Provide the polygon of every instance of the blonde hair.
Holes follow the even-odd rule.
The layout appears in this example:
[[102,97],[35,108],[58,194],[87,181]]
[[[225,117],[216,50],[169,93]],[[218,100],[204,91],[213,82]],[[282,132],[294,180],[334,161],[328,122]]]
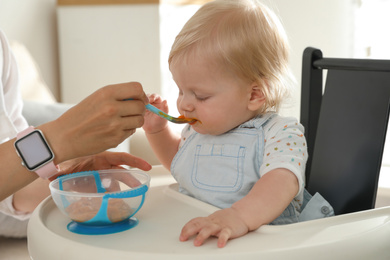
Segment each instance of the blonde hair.
[[191,55],[195,57],[204,57],[213,59],[218,65],[223,66],[238,77],[250,83],[256,82],[262,89],[266,102],[260,113],[271,110],[278,111],[282,100],[290,94],[291,85],[293,77],[288,65],[288,57],[289,47],[286,34],[281,23],[275,14],[265,6],[256,0],[216,0],[203,5],[184,26],[174,41],[169,57],[169,66],[174,60],[184,59]]

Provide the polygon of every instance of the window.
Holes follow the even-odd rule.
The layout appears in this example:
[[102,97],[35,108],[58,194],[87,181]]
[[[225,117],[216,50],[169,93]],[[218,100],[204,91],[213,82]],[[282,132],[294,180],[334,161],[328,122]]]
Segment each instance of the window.
[[[355,11],[354,56],[356,58],[390,59],[390,33],[388,33],[388,26],[390,23],[390,17],[388,13],[390,9],[390,0],[355,0],[356,7]],[[388,127],[387,137],[384,154],[383,155],[381,175],[379,183],[379,186],[383,187],[390,188],[390,132]]]

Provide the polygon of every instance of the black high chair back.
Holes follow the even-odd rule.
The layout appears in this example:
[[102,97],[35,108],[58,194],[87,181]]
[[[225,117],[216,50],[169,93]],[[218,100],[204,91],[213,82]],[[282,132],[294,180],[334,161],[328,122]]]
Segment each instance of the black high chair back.
[[[389,115],[390,87],[390,60],[347,59],[323,58],[320,49],[309,48],[305,49],[303,56],[301,106],[301,122],[305,128],[305,135],[307,139],[309,158],[306,170],[306,188],[312,194],[319,192],[334,208],[336,215],[370,209],[374,208]],[[326,83],[323,93],[323,70],[327,70]]]

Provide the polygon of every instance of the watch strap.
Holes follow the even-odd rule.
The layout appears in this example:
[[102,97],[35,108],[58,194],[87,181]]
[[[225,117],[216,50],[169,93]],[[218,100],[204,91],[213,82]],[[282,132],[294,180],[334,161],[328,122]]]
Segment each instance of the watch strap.
[[58,173],[59,169],[54,163],[53,161],[52,161],[48,163],[40,167],[40,168],[35,171],[41,178],[47,179],[51,177],[57,173]]
[[[55,162],[51,161],[46,164],[35,170],[36,173],[42,178],[47,179],[58,173],[59,169],[54,163]],[[35,128],[33,126],[29,126],[28,128],[18,133],[17,134],[17,139],[19,139],[25,136],[34,131],[35,131]]]
[[29,126],[28,128],[18,133],[17,134],[17,139],[19,139],[34,131],[36,129],[32,126]]

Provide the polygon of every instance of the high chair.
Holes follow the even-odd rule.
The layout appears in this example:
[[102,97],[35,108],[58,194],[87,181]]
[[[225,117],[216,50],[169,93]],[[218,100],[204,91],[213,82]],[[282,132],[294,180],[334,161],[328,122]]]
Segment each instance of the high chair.
[[[219,209],[178,192],[178,185],[167,170],[160,166],[154,166],[149,173],[151,177],[151,185],[143,207],[138,214],[139,224],[135,228],[119,233],[96,236],[74,234],[66,229],[70,219],[59,212],[51,197],[42,202],[33,213],[28,228],[28,247],[31,258],[35,260],[70,259],[133,259],[164,259],[168,260],[181,259],[210,259],[214,260],[257,259],[390,259],[390,207],[373,209],[375,198],[389,112],[390,82],[390,61],[386,61],[322,58],[321,50],[309,48],[304,51],[303,65],[301,121],[306,129],[306,135],[309,151],[309,163],[307,167],[307,188],[312,193],[319,191],[334,207],[337,216],[287,225],[274,226],[266,225],[237,239],[229,240],[225,248],[219,249],[215,238],[208,239],[201,247],[194,247],[192,241],[179,242],[179,234],[184,224],[194,217],[206,216]],[[322,79],[323,69],[328,71],[324,95],[322,95]]]
[[[390,60],[375,60],[323,58],[320,49],[306,48],[303,55],[301,102],[301,122],[305,127],[309,156],[306,172],[307,189],[311,193],[319,192],[334,208],[336,215],[366,210],[374,208],[375,204],[379,176],[389,116],[390,86]],[[323,70],[327,71],[325,87],[323,91]]]

